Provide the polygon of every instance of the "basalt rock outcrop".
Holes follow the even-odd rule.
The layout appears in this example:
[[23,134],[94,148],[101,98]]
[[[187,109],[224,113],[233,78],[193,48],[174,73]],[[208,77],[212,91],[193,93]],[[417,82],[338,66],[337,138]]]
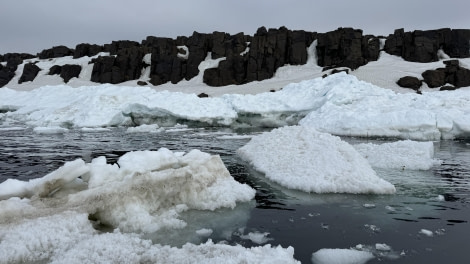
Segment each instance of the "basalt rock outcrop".
[[329,67],[347,67],[353,69],[353,70],[368,63],[370,61],[374,61],[378,59],[380,50],[380,43],[379,38],[369,35],[363,36],[362,30],[360,30],[349,28],[341,28],[330,32],[318,34],[317,50],[318,62],[318,66]]
[[[386,38],[363,34],[362,29],[342,28],[324,33],[309,32],[302,30],[290,30],[284,27],[276,29],[260,27],[253,36],[240,33],[233,35],[224,32],[202,33],[194,32],[190,37],[182,36],[175,39],[150,36],[141,42],[122,40],[103,45],[98,45],[85,43],[79,44],[73,49],[63,46],[58,46],[44,50],[36,55],[12,53],[0,55],[0,87],[8,83],[14,76],[18,65],[28,58],[51,59],[70,55],[75,59],[95,56],[103,52],[100,56],[90,59],[89,63],[93,65],[91,81],[98,83],[109,83],[114,84],[141,79],[153,85],[160,85],[168,82],[177,83],[183,80],[189,80],[201,74],[203,82],[211,86],[222,86],[234,84],[240,84],[272,78],[279,67],[286,65],[301,65],[306,63],[308,58],[308,48],[316,40],[317,63],[325,69],[346,68],[353,70],[379,58],[379,54],[382,50],[390,54],[399,56],[408,61],[427,63],[442,59],[444,53],[453,58],[470,58],[470,29],[443,29],[407,32],[402,29],[397,30]],[[459,87],[467,83],[467,71],[454,65],[445,71],[423,73],[424,81],[431,87],[441,87],[443,81]],[[65,82],[79,75],[81,70],[76,66],[56,66],[49,69],[49,74],[60,74]],[[422,80],[406,78],[399,81],[400,85],[416,89]],[[37,69],[33,66],[25,66],[22,81],[36,77],[34,73]],[[200,74],[201,62],[206,60],[210,54],[213,64]]]
[[465,68],[461,67],[458,60],[448,60],[444,62],[446,68],[439,68],[435,70],[428,70],[422,73],[423,78],[430,88],[434,88],[441,87],[447,84],[450,84],[457,88],[470,86],[470,70]]
[[468,58],[470,55],[470,29],[454,29],[444,28],[444,29],[421,31],[423,30],[416,30],[412,32],[405,32],[404,29],[399,29],[395,30],[394,34],[389,35],[386,40],[384,50],[390,54],[402,57],[407,61],[427,63],[428,62],[438,61],[438,50],[441,49],[448,55],[453,58]]
[[416,77],[410,76],[406,76],[401,78],[397,81],[397,83],[400,87],[413,89],[415,90],[419,90],[419,89],[422,85],[422,80],[421,80]]
[[76,77],[77,78],[79,77],[81,70],[82,69],[80,65],[76,65],[68,64],[61,66],[55,65],[49,69],[49,75],[60,75],[60,76],[64,81],[66,83],[72,78]]
[[0,57],[0,62],[5,63],[5,67],[3,64],[0,64],[0,87],[2,87],[9,83],[14,76],[15,76],[15,72],[17,69],[18,65],[22,64],[24,60],[33,58],[36,56],[26,53],[7,53]]
[[74,51],[73,58],[75,59],[80,58],[86,56],[91,57],[96,55],[104,50],[104,47],[99,45],[93,44],[83,43],[77,45]]
[[41,69],[34,63],[28,63],[24,65],[23,72],[21,76],[18,81],[19,85],[20,84],[24,82],[33,81]]
[[427,70],[422,73],[423,80],[417,79],[419,78],[408,76],[403,77],[396,83],[402,87],[409,88],[417,90],[421,87],[422,82],[426,83],[429,88],[440,88],[440,90],[453,90],[458,88],[470,86],[470,70],[460,66],[459,60],[447,60],[443,62],[445,66],[444,68],[438,68],[434,70]]
[[65,46],[57,46],[50,49],[43,50],[42,52],[38,53],[38,58],[41,59],[59,58],[60,57],[70,56],[73,55],[74,51]]

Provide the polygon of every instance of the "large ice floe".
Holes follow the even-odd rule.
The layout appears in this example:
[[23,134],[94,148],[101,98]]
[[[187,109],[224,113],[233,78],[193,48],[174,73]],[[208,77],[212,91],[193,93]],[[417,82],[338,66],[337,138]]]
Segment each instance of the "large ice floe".
[[[297,263],[293,256],[293,248],[272,247],[268,245],[250,248],[211,243],[211,241],[198,245],[188,243],[180,248],[155,244],[141,236],[142,234],[185,227],[186,222],[178,217],[187,210],[216,210],[222,208],[235,208],[237,203],[250,201],[255,196],[255,190],[234,180],[219,157],[195,150],[185,153],[172,152],[163,148],[156,151],[137,151],[127,153],[120,158],[116,164],[107,164],[104,157],[94,158],[90,164],[80,159],[69,162],[55,171],[41,178],[34,179],[26,182],[10,179],[0,184],[0,263],[50,262],[55,263],[99,263],[103,261],[117,263],[187,263],[238,263],[246,261],[260,263]],[[104,232],[96,229],[96,225],[110,226],[115,232]]]
[[221,126],[248,125],[274,127],[299,124],[336,135],[374,137],[389,137],[420,140],[436,140],[470,136],[470,90],[465,88],[452,91],[413,93],[402,94],[358,80],[355,76],[339,73],[323,78],[317,78],[287,85],[281,90],[274,93],[244,94],[226,94],[219,97],[199,98],[194,94],[164,91],[159,91],[146,87],[127,87],[107,84],[74,88],[66,85],[46,86],[26,92],[4,88],[0,89],[0,120],[4,125],[22,123],[34,127],[86,127],[131,126],[155,124],[162,126],[171,126],[177,123],[196,123],[204,125]]
[[251,141],[237,151],[241,158],[253,165],[255,169],[265,174],[268,179],[290,189],[295,189],[307,192],[322,193],[359,193],[390,194],[395,192],[395,187],[390,183],[378,177],[365,158],[360,154],[349,144],[343,141],[338,137],[325,133],[319,132],[312,128],[299,126],[293,126],[280,128],[253,137]]
[[434,147],[433,142],[420,142],[408,140],[379,144],[370,143],[354,144],[355,149],[368,160],[372,167],[378,168],[391,169],[428,170],[432,168],[432,167],[441,163],[440,161],[434,158]]

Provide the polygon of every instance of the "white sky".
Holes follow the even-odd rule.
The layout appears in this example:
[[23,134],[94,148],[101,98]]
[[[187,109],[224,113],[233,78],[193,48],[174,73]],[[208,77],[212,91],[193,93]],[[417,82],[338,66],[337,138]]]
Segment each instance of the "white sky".
[[149,35],[164,37],[189,36],[195,31],[206,33],[221,31],[233,34],[240,32],[253,35],[258,27],[277,28],[283,25],[290,29],[301,29],[309,31],[326,32],[341,27],[351,27],[363,29],[365,34],[386,35],[393,33],[394,29],[403,28],[408,31],[416,29],[434,29],[446,27],[455,28],[470,28],[470,0],[458,0],[437,1],[429,0],[326,0],[322,1],[304,0],[170,0],[88,0],[84,1],[60,0],[0,0],[0,54],[11,52],[26,52],[34,54],[52,46],[63,45],[73,48],[80,43],[104,44],[116,40],[134,40],[139,42]]

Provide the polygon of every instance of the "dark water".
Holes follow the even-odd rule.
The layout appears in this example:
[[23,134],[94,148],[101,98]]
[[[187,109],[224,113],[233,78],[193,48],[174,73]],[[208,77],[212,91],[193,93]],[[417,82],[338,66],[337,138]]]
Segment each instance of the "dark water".
[[[351,195],[339,194],[317,195],[288,190],[266,180],[237,157],[235,151],[250,139],[243,138],[219,138],[233,133],[252,134],[260,132],[255,130],[197,129],[149,134],[136,133],[127,135],[124,129],[116,128],[110,131],[92,132],[71,131],[64,134],[44,135],[35,133],[31,130],[0,130],[0,183],[9,178],[25,180],[42,176],[58,168],[66,161],[82,158],[88,161],[99,156],[106,156],[111,163],[128,151],[139,150],[156,150],[163,147],[176,151],[187,151],[195,148],[213,154],[220,155],[230,172],[238,181],[249,184],[257,190],[256,205],[248,209],[249,215],[241,225],[245,226],[245,231],[269,232],[270,244],[274,245],[291,246],[295,248],[295,258],[305,263],[311,263],[311,253],[323,248],[351,248],[359,244],[373,249],[378,242],[392,247],[390,251],[372,250],[377,257],[367,263],[468,263],[468,254],[470,247],[470,141],[443,141],[435,143],[436,157],[444,162],[428,171],[390,170],[377,170],[379,175],[397,186],[397,195]],[[228,243],[238,243],[248,247],[258,245],[233,234]],[[362,139],[345,138],[348,142],[357,143],[366,141]],[[432,231],[434,236],[427,236],[419,231],[423,229]],[[216,241],[225,240],[214,233],[210,238]]]

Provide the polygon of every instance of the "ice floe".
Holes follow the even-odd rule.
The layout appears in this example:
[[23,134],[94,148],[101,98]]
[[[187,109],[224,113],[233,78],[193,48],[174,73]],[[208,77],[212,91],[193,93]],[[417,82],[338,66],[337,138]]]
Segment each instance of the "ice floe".
[[86,127],[133,126],[155,124],[162,126],[172,126],[178,123],[194,123],[212,126],[229,126],[246,125],[272,127],[300,124],[336,135],[374,137],[390,137],[421,140],[431,140],[470,136],[470,110],[467,106],[470,102],[470,89],[440,92],[423,92],[423,94],[400,94],[388,89],[384,89],[358,79],[351,75],[340,73],[323,78],[319,78],[288,84],[276,93],[242,94],[226,94],[219,97],[200,98],[193,94],[155,90],[148,87],[130,87],[107,84],[73,88],[67,85],[45,86],[26,92],[4,88],[0,89],[0,111],[4,122],[10,121],[21,122],[33,127]]
[[307,192],[324,193],[365,193],[390,194],[395,192],[395,187],[390,183],[378,177],[367,161],[349,144],[343,141],[338,137],[306,127],[296,126],[278,128],[254,137],[244,146],[237,151],[240,157],[253,165],[255,169],[265,174],[267,178],[289,189],[295,189]]
[[369,161],[372,167],[383,168],[398,169],[427,170],[440,163],[440,161],[434,158],[434,146],[432,142],[419,142],[407,140],[389,143],[377,144],[371,143],[355,144],[354,148]]

